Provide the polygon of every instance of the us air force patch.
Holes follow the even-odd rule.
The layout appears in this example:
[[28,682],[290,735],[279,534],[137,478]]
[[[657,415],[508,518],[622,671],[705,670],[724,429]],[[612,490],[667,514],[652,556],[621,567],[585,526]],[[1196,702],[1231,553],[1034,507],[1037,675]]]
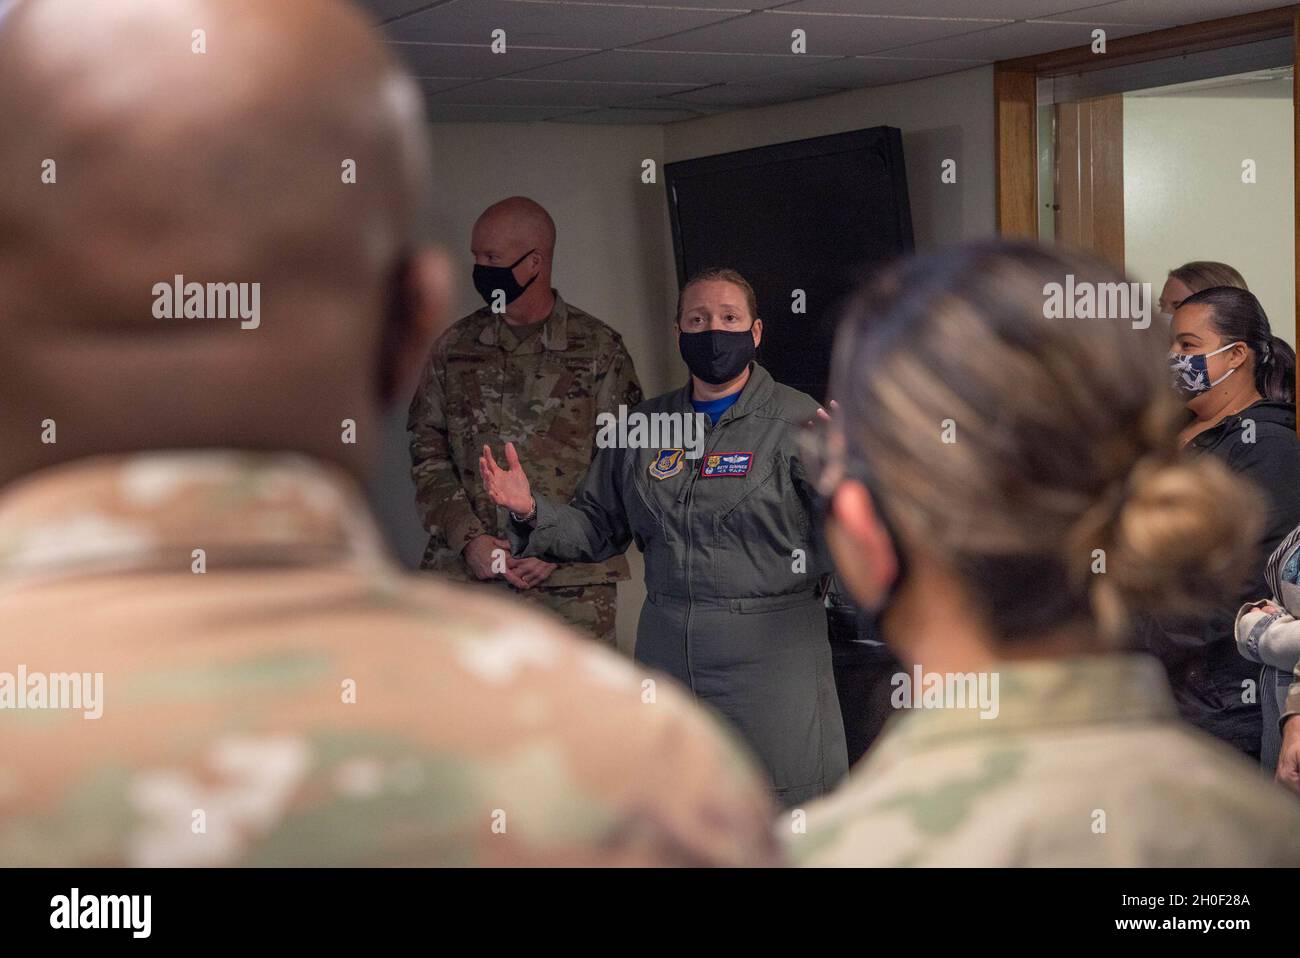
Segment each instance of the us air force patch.
[[664,480],[673,476],[682,471],[684,463],[684,449],[679,448],[661,449],[656,457],[651,461],[648,470],[651,476],[658,480]]
[[701,478],[729,476],[745,476],[750,470],[753,457],[753,452],[731,452],[711,455],[707,457],[701,471]]

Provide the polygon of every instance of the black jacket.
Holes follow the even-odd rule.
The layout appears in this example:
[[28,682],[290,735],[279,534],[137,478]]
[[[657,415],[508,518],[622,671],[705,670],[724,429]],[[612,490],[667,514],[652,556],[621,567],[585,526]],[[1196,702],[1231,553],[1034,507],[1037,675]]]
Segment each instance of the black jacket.
[[[1247,582],[1242,583],[1232,600],[1208,617],[1166,617],[1144,621],[1141,631],[1148,648],[1165,663],[1181,713],[1198,726],[1250,754],[1259,754],[1261,730],[1259,696],[1273,692],[1258,687],[1260,668],[1237,654],[1233,625],[1235,613],[1242,603],[1270,596],[1265,576],[1265,561],[1284,537],[1300,523],[1300,440],[1297,436],[1295,404],[1262,400],[1195,437],[1187,448],[1194,454],[1210,454],[1220,459],[1236,474],[1253,482],[1263,494],[1266,511],[1264,529]],[[1243,702],[1243,682],[1256,683],[1254,701]]]

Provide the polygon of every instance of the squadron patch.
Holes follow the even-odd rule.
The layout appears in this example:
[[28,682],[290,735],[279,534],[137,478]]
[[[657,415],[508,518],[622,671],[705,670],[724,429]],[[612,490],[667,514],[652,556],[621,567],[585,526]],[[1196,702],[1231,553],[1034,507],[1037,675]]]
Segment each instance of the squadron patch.
[[684,464],[684,449],[680,448],[661,449],[656,457],[652,460],[648,468],[649,474],[657,480],[664,480],[673,476],[682,471]]
[[750,470],[752,464],[753,452],[730,452],[716,454],[707,456],[701,471],[701,478],[729,476],[745,476]]

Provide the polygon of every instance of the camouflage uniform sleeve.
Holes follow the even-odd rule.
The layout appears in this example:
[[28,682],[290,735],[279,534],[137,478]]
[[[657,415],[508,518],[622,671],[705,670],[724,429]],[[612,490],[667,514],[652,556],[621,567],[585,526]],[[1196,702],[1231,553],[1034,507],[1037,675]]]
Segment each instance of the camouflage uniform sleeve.
[[[516,554],[524,556],[545,556],[559,562],[600,562],[624,553],[630,544],[632,535],[623,506],[620,487],[621,460],[614,449],[596,449],[590,466],[570,505],[557,505],[540,496],[536,497],[538,513],[535,528],[513,522],[509,524],[507,535]],[[611,360],[600,377],[596,393],[596,412],[617,415],[620,403],[630,408],[642,402],[643,396],[632,360],[620,338],[617,342]]]
[[410,407],[407,428],[410,433],[411,474],[416,490],[416,504],[424,527],[432,536],[441,533],[450,549],[459,553],[469,541],[487,531],[474,512],[451,453],[446,417],[446,407],[443,383],[445,376],[445,345],[440,341],[430,359]]
[[601,376],[596,395],[596,413],[607,412],[617,415],[618,405],[623,404],[629,409],[639,404],[644,398],[632,360],[620,338],[617,343],[611,360]]

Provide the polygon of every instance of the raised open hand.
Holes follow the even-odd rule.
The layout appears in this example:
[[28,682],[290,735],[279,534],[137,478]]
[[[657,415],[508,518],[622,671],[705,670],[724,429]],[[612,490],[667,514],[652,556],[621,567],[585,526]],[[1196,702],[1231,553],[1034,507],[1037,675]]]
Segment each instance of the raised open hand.
[[521,516],[529,514],[534,505],[529,482],[512,443],[507,443],[504,449],[508,467],[503,469],[496,461],[489,446],[484,444],[479,464],[485,488],[493,502]]

